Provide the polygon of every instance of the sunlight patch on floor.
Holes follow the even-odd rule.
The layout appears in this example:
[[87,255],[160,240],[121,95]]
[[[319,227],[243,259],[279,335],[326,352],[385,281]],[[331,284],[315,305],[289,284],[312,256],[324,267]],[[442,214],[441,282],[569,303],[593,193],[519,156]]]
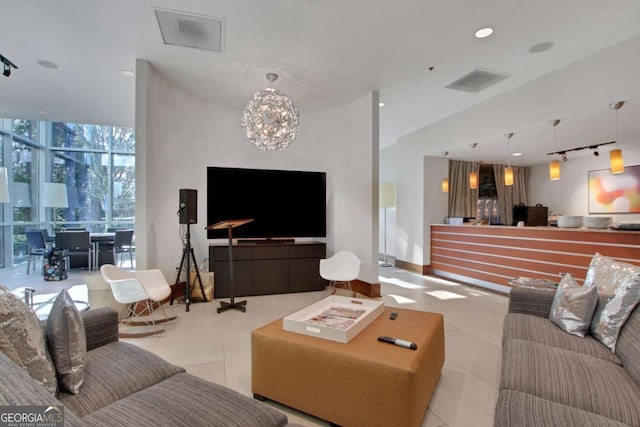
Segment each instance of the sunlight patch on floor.
[[491,295],[491,294],[484,292],[476,290],[470,290],[469,293],[470,294],[474,296],[487,296]]
[[465,296],[457,293],[446,291],[438,290],[440,291],[428,291],[424,293],[431,296],[432,296],[441,300],[459,299],[466,298],[468,298]]
[[414,283],[408,282],[404,280],[396,278],[389,278],[381,276],[379,276],[379,282],[399,286],[403,288],[410,289],[421,289],[426,288],[425,286]]
[[387,296],[394,299],[398,304],[407,304],[416,303],[416,301],[412,299],[403,296],[392,294],[388,294]]
[[443,278],[437,277],[428,277],[427,280],[431,281],[438,284],[448,286],[454,286],[458,287],[463,286],[459,283],[457,283]]

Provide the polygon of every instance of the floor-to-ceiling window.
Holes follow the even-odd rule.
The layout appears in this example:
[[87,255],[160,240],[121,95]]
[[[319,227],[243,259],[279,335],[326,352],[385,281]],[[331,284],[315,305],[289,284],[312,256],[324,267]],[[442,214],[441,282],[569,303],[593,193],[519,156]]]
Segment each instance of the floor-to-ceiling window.
[[[2,154],[0,165],[9,169],[10,202],[2,206],[1,229],[0,267],[26,262],[28,248],[24,232],[29,229],[47,228],[51,232],[56,228],[84,228],[93,232],[106,230],[110,228],[134,228],[135,151],[134,131],[130,128],[84,124],[8,119],[0,119],[0,143]],[[61,208],[45,207],[42,202],[42,193],[45,182],[65,184],[68,207]]]
[[[5,220],[5,213],[7,212],[5,208],[5,203],[0,203],[0,268],[5,268],[5,254],[11,252],[11,248],[6,246],[10,244],[11,239],[5,239],[5,235],[10,235],[10,222]],[[2,126],[0,126],[0,167],[5,167],[5,158],[4,145],[5,135],[2,131]],[[1,125],[3,120],[0,117],[0,123]]]

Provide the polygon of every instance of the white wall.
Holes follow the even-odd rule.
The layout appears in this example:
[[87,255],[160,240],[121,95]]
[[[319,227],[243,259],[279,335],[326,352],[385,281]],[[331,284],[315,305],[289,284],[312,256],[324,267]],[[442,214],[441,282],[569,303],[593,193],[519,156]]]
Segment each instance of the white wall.
[[448,177],[448,159],[441,157],[437,157],[425,156],[423,170],[423,233],[424,237],[423,260],[422,265],[430,265],[430,255],[431,235],[430,224],[442,224],[448,212],[448,193],[442,193],[442,179]]
[[[380,182],[391,182],[396,183],[396,163],[394,145],[380,152],[379,169],[379,178]],[[396,219],[397,207],[386,208],[386,254],[390,257],[396,257],[397,252],[396,249]],[[384,240],[385,234],[385,208],[379,208],[379,244],[380,254],[384,255],[385,251],[385,244]],[[398,192],[396,184],[396,194]]]
[[[550,212],[555,214],[588,216],[588,172],[592,170],[609,169],[609,158],[607,146],[600,149],[601,153],[599,157],[590,156],[573,158],[569,157],[568,162],[561,162],[561,179],[557,181],[549,181],[548,164],[536,165],[532,167],[529,199],[530,205],[539,203],[549,207]],[[624,161],[626,166],[640,165],[640,142],[636,148],[623,150]],[[640,214],[615,214],[611,216],[616,220],[625,220],[640,218]]]
[[[399,260],[422,266],[430,264],[430,224],[443,222],[447,212],[447,194],[441,192],[441,180],[448,175],[448,159],[420,155],[410,144],[397,144],[380,151],[380,173],[381,181],[391,181],[396,183],[397,207],[387,211],[387,243],[388,253]],[[382,236],[384,224],[381,218],[380,231]]]
[[[352,250],[363,262],[359,279],[377,284],[378,229],[378,94],[372,93],[347,105],[330,110],[301,114],[301,132],[288,149],[278,152],[264,152],[254,147],[246,138],[240,123],[241,112],[203,101],[180,91],[164,80],[149,66],[146,78],[147,90],[146,99],[137,99],[136,110],[146,104],[146,123],[136,123],[136,129],[146,134],[146,143],[138,147],[136,155],[142,159],[137,174],[144,174],[137,183],[146,180],[144,205],[137,208],[142,218],[137,217],[136,240],[141,248],[146,247],[146,252],[137,258],[140,266],[160,268],[173,283],[176,269],[182,255],[177,214],[179,188],[198,189],[198,224],[191,226],[191,239],[198,262],[208,256],[209,241],[206,237],[206,167],[212,166],[319,171],[327,172],[327,256],[341,249]],[[144,70],[143,60],[137,66]]]

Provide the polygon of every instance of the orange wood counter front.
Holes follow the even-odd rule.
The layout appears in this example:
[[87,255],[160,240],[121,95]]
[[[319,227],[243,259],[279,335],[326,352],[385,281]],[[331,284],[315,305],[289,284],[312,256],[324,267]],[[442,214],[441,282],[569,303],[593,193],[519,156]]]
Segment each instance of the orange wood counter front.
[[468,283],[504,290],[510,278],[521,276],[559,280],[559,273],[572,273],[581,284],[584,280],[591,259],[596,252],[625,262],[640,265],[640,232],[632,231],[581,229],[566,229],[554,227],[527,227],[448,225],[431,225],[431,273],[446,276]]

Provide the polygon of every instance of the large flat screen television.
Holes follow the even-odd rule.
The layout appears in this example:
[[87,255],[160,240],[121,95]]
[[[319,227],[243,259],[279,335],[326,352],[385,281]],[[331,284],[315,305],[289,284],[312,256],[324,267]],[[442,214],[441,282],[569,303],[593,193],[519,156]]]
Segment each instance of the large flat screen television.
[[[273,170],[217,167],[207,167],[207,226],[224,220],[245,219],[253,219],[253,222],[233,229],[233,238],[284,238],[307,237],[326,237],[326,173],[320,172]],[[228,230],[221,230],[207,230],[208,239],[228,237]]]

